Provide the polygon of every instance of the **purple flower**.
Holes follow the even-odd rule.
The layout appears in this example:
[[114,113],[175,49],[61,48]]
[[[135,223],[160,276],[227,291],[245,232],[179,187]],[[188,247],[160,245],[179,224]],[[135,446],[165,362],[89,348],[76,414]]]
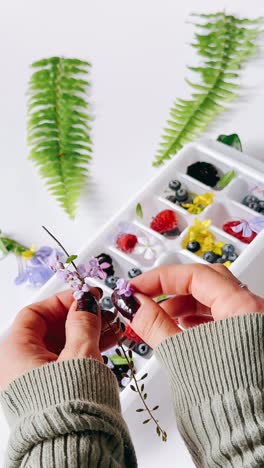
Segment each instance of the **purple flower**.
[[[51,277],[54,271],[60,270],[60,272],[65,268],[62,262],[65,258],[64,254],[47,246],[43,246],[36,252],[34,256],[29,259],[26,264],[22,263],[21,258],[19,265],[19,273],[15,280],[15,284],[18,285],[28,282],[33,287],[40,286],[47,282]],[[66,282],[66,275],[71,273],[66,271],[68,270],[63,270],[67,272],[63,274]]]
[[57,272],[59,270],[63,269],[64,267],[63,263],[61,262],[59,257],[57,253],[58,252],[53,251],[51,255],[49,257],[47,261],[47,263],[50,268],[53,272]]
[[257,216],[259,217],[255,217],[248,221],[246,220],[241,220],[241,221],[238,225],[234,226],[231,228],[233,232],[237,233],[242,232],[243,237],[250,237],[252,233],[252,232],[259,233],[264,229],[264,221],[263,217]]
[[52,248],[47,246],[43,246],[35,252],[34,256],[30,259],[31,264],[37,265],[41,264],[51,256],[53,250]]
[[53,273],[52,272],[47,266],[40,265],[38,266],[29,266],[27,265],[24,271],[21,272],[15,279],[15,284],[18,285],[27,282],[32,286],[35,287],[40,286],[47,282],[51,277]]
[[133,293],[133,289],[129,282],[129,281],[120,278],[118,281],[117,281],[115,290],[117,291],[119,295],[123,295],[126,297],[130,297]]
[[74,299],[76,300],[80,300],[83,296],[84,293],[80,290],[76,291],[73,293],[73,295]]
[[89,291],[90,289],[88,285],[87,284],[83,284],[81,288],[80,289],[76,289],[73,294],[73,296],[76,300],[80,300],[83,297],[84,293]]
[[94,257],[92,257],[86,265],[80,265],[78,268],[78,272],[81,277],[83,279],[87,277],[96,278],[102,279],[102,280],[106,279],[107,275],[107,274],[104,270],[108,268],[109,268],[110,264],[106,262],[104,262],[100,264],[98,259]]

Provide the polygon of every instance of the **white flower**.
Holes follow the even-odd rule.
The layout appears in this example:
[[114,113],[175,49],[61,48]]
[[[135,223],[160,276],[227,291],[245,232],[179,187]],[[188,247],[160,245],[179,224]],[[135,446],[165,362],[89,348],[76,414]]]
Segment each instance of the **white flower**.
[[156,259],[160,252],[161,252],[162,248],[161,244],[153,237],[138,237],[138,242],[135,247],[133,251],[134,254],[143,256],[145,260],[151,260]]

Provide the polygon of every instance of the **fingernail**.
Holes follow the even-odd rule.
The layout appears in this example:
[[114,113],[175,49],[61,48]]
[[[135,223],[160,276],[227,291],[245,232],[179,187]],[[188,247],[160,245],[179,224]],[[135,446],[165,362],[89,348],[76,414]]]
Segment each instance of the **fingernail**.
[[82,298],[77,301],[77,311],[85,311],[93,314],[96,315],[98,314],[98,304],[94,296],[89,292],[85,292],[82,297]]
[[95,288],[97,289],[100,296],[100,300],[101,299],[104,293],[102,288],[98,287]]
[[140,305],[137,299],[133,296],[127,297],[123,295],[119,295],[117,291],[114,291],[111,297],[113,303],[116,308],[120,313],[122,316],[130,320],[131,321],[138,310],[140,306]]
[[102,317],[103,318],[107,321],[105,322],[109,322],[111,323],[115,318],[118,312],[115,310],[113,311],[101,309],[101,313]]

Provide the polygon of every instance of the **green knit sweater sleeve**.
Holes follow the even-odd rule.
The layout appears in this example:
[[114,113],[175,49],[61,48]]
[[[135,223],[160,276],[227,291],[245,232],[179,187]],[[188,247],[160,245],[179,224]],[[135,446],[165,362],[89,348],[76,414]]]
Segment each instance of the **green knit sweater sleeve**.
[[27,468],[122,468],[126,467],[133,468],[137,466],[134,449],[125,423],[121,415],[118,386],[114,374],[104,365],[95,360],[89,359],[76,359],[68,361],[51,363],[35,369],[12,382],[7,389],[1,395],[1,402],[11,429],[11,434],[7,451],[6,468],[22,467]]
[[250,314],[196,327],[176,336],[167,339],[157,348],[156,355],[169,374],[178,427],[197,467],[246,468],[264,467],[264,315]]

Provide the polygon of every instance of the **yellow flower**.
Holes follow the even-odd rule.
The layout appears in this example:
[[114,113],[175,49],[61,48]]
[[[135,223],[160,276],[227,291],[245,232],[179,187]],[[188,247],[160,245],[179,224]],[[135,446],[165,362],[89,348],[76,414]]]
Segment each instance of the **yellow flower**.
[[222,256],[223,252],[222,251],[222,247],[224,246],[224,242],[216,241],[214,244],[213,249],[212,249],[215,254],[220,255]]
[[22,257],[26,260],[28,260],[34,256],[36,251],[36,249],[34,245],[32,245],[30,249],[26,250],[22,253]]
[[227,267],[228,269],[232,263],[233,262],[227,261],[222,264]]
[[199,206],[197,206],[194,204],[189,204],[189,207],[187,211],[191,214],[199,214],[201,213],[203,209]]
[[206,193],[199,195],[194,198],[193,203],[196,205],[202,205],[204,208],[208,206],[213,202],[214,194],[210,192],[206,192]]

